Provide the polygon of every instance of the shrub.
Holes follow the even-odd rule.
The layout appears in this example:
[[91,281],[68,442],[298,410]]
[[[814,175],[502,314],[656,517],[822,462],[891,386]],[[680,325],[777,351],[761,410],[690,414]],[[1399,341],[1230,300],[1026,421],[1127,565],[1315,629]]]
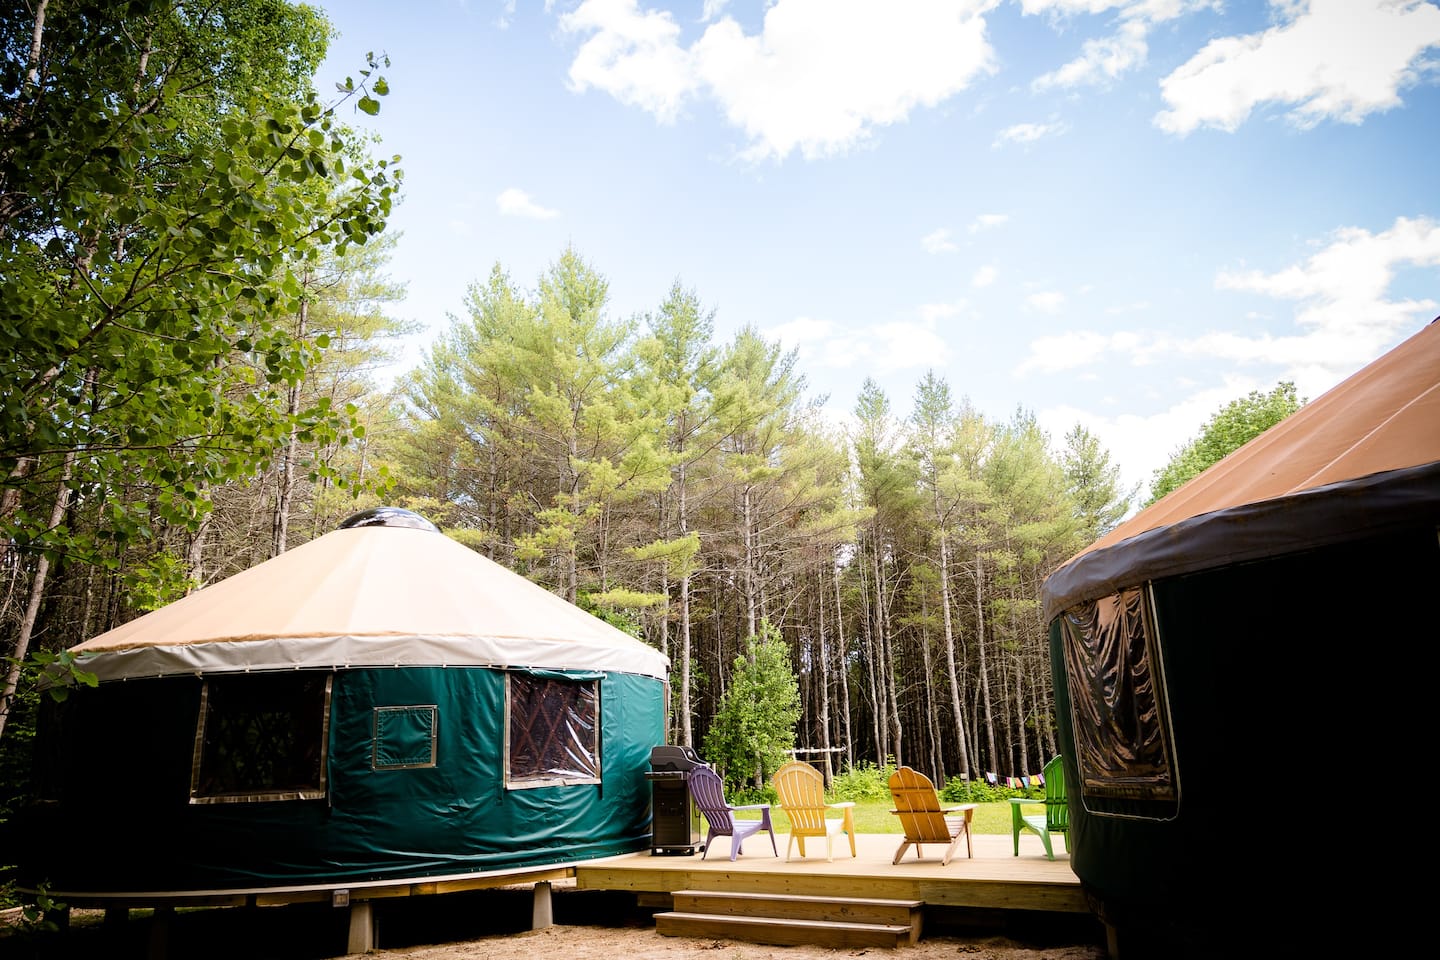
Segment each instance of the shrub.
[[894,765],[887,763],[883,768],[867,761],[862,761],[859,765],[848,768],[833,778],[831,790],[832,799],[838,802],[849,801],[888,801],[892,798],[889,786],[889,779],[896,769]]
[[956,776],[949,778],[939,790],[941,800],[954,803],[977,803],[1004,802],[1016,797],[1044,800],[1044,787],[1029,787],[1018,789],[1002,785],[992,785],[984,781],[972,781]]
[[758,788],[749,784],[741,786],[726,788],[726,799],[731,805],[740,806],[755,804],[769,804],[773,807],[779,807],[778,795],[772,785],[768,783]]

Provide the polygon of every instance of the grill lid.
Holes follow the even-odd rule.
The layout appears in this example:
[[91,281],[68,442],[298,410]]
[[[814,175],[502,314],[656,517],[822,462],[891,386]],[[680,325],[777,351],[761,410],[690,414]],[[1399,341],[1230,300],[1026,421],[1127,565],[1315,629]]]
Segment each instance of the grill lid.
[[652,747],[650,764],[653,772],[660,773],[664,772],[685,774],[694,768],[707,766],[689,746],[665,744]]

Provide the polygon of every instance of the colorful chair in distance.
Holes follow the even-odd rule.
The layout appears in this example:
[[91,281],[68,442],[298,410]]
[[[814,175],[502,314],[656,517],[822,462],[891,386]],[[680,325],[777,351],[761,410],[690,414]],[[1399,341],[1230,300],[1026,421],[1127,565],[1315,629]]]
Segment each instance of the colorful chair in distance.
[[[707,855],[716,836],[727,836],[731,838],[730,860],[735,861],[745,839],[762,830],[769,831],[773,854],[778,856],[778,848],[773,830],[769,804],[759,804],[735,806],[727,803],[723,793],[723,781],[710,767],[697,767],[689,773],[689,787],[693,800],[709,826],[702,861]],[[760,810],[760,819],[737,819],[732,815],[739,810]]]
[[[787,860],[791,859],[791,849],[798,843],[801,857],[805,856],[805,839],[823,837],[827,845],[827,860],[833,860],[833,841],[836,834],[845,833],[848,837],[852,857],[856,856],[855,828],[853,822],[853,802],[827,803],[824,797],[824,782],[822,774],[815,767],[800,761],[791,761],[781,766],[774,776],[773,782],[782,808],[791,822],[790,841],[787,847]],[[826,813],[833,810],[841,811],[841,818],[827,818]]]
[[914,845],[917,859],[922,857],[921,844],[945,844],[946,848],[940,862],[947,866],[963,838],[967,846],[967,856],[972,857],[970,826],[977,804],[966,804],[942,808],[932,781],[922,773],[907,766],[900,766],[888,780],[895,807],[891,812],[899,817],[904,831],[904,838],[895,855],[893,863],[898,865],[906,851]]
[[[1048,859],[1055,860],[1050,834],[1054,832],[1065,834],[1068,830],[1068,810],[1063,763],[1061,757],[1056,756],[1045,765],[1042,772],[1045,794],[1043,801],[1026,798],[1011,798],[1012,826],[1012,837],[1015,857],[1019,855],[1019,840],[1022,830],[1034,833],[1041,837]],[[1027,814],[1024,808],[1044,804],[1044,812]]]

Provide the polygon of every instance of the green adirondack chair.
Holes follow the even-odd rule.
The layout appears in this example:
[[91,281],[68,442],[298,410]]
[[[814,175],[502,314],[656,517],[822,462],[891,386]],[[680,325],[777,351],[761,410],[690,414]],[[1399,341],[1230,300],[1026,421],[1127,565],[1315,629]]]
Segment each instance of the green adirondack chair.
[[[1055,860],[1050,836],[1051,832],[1066,833],[1068,829],[1068,810],[1062,757],[1056,756],[1045,765],[1042,772],[1045,794],[1043,801],[1011,797],[1012,835],[1015,856],[1019,856],[1019,839],[1022,831],[1029,831],[1041,837],[1048,859]],[[1043,813],[1026,813],[1025,808],[1043,804]]]

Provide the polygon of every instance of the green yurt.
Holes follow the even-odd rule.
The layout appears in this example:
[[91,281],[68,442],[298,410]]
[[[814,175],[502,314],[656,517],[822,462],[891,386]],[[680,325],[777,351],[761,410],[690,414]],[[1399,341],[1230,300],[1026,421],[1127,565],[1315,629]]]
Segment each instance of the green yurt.
[[342,528],[76,646],[80,668],[98,676],[98,687],[77,687],[40,728],[42,802],[24,821],[26,878],[56,894],[250,890],[446,877],[572,862],[647,848],[651,832],[648,753],[664,740],[668,660],[661,653],[441,534],[416,513],[383,507],[351,518]]
[[1385,879],[1395,874],[1396,836],[1362,838],[1365,798],[1417,791],[1402,784],[1426,750],[1406,716],[1428,698],[1426,642],[1435,638],[1433,599],[1440,584],[1440,323],[1435,322],[1125,523],[1054,571],[1042,589],[1068,795],[1071,865],[1112,935],[1113,954],[1177,957],[1292,955],[1304,944],[1327,944],[1379,916],[1370,910]]

